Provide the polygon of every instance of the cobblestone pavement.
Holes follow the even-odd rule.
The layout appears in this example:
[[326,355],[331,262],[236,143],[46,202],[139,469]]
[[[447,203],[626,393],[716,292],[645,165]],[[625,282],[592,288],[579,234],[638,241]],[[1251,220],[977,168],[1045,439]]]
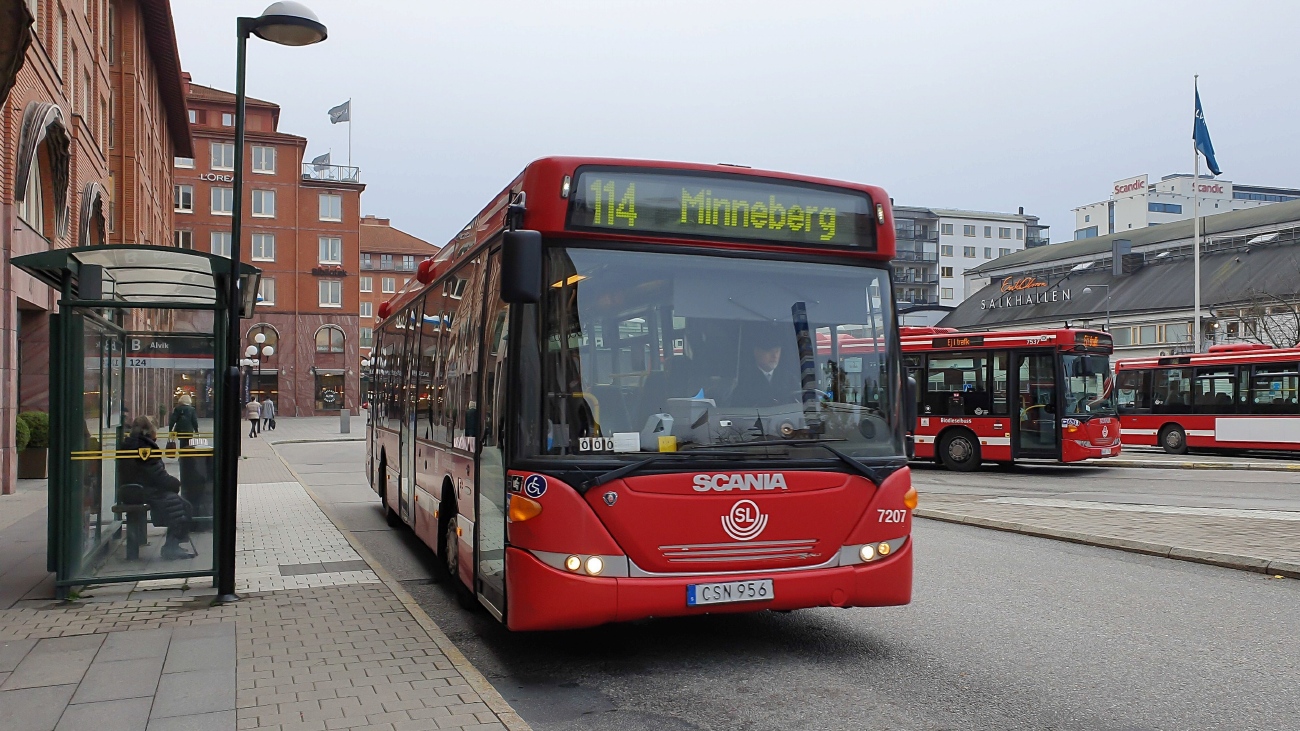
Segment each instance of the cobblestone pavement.
[[[74,602],[24,601],[0,613],[0,730],[47,731],[93,726],[99,731],[133,730],[152,731],[262,729],[364,729],[390,731],[422,729],[528,729],[524,723],[395,581],[386,584],[327,517],[264,440],[245,438],[240,485],[237,603],[213,606],[211,582],[157,581],[86,588]],[[323,425],[305,424],[298,432],[323,434]]]

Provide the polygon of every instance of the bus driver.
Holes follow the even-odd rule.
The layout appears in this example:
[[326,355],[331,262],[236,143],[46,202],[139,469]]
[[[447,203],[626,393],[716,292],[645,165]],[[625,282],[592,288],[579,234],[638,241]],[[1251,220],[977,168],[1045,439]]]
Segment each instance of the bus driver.
[[799,386],[797,375],[789,368],[782,365],[782,344],[786,339],[781,337],[781,332],[776,325],[765,325],[748,333],[747,338],[753,362],[742,365],[730,401],[732,406],[757,407],[767,407],[796,403],[799,399]]

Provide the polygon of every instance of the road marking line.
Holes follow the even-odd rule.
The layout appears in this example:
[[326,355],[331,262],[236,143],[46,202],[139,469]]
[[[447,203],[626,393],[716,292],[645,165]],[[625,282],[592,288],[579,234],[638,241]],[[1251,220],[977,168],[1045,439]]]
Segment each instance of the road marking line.
[[1022,498],[1000,497],[985,499],[980,502],[988,503],[1040,507],[1053,507],[1079,509],[1195,516],[1261,519],[1300,522],[1300,511],[1287,511],[1244,509],[1231,509],[1132,504],[1109,503],[1045,498]]

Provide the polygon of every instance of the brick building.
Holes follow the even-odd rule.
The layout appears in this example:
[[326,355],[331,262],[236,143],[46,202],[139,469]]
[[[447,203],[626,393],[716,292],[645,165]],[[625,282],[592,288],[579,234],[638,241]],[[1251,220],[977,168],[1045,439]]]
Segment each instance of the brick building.
[[[171,158],[192,154],[178,52],[169,3],[164,0],[24,0],[21,8],[4,2],[6,49],[26,49],[0,109],[0,277],[0,489],[13,490],[16,463],[14,416],[20,410],[48,410],[49,374],[49,314],[56,309],[57,293],[7,263],[13,257],[61,247],[107,244],[165,244],[171,237],[172,213],[166,202],[172,181]],[[9,23],[10,17],[23,17],[18,25]],[[8,71],[16,58],[3,60]]]
[[361,358],[368,359],[373,345],[373,327],[379,304],[388,300],[414,277],[419,262],[436,254],[440,247],[391,226],[390,219],[367,215],[362,217],[360,227],[360,334]]
[[[263,270],[259,300],[253,319],[245,322],[245,346],[260,332],[276,351],[257,368],[248,369],[247,391],[260,399],[269,395],[282,416],[310,416],[359,405],[358,283],[360,194],[364,189],[357,168],[303,163],[307,139],[279,131],[279,105],[250,97],[246,101],[246,135],[242,258]],[[194,140],[194,156],[175,160],[173,241],[176,246],[229,255],[234,167],[234,94],[193,83],[186,77],[190,129]]]

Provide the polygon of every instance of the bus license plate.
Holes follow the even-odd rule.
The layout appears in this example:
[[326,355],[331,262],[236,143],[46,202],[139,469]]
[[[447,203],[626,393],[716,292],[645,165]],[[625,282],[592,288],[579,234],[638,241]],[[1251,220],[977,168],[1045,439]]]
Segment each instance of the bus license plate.
[[771,579],[687,585],[687,605],[691,606],[752,601],[765,601],[774,599],[773,584]]
[[1102,448],[1101,451],[1102,456],[1112,456],[1112,448]]

